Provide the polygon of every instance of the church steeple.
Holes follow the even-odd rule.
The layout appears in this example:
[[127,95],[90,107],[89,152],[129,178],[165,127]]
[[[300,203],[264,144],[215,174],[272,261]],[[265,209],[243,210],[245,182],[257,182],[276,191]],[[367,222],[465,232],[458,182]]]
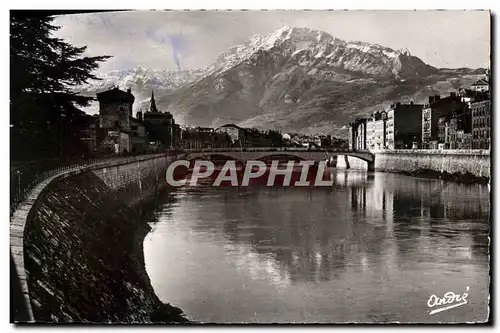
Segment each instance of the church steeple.
[[151,99],[150,104],[150,110],[148,111],[153,112],[158,112],[155,101],[154,95],[154,91],[152,91]]

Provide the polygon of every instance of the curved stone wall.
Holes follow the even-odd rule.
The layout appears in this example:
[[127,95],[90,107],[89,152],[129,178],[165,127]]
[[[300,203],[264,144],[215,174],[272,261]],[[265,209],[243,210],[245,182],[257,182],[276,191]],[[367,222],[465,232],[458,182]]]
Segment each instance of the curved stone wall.
[[[31,313],[32,320],[39,322],[144,323],[151,322],[185,322],[181,309],[161,303],[154,293],[145,270],[142,248],[142,243],[149,227],[140,222],[141,204],[147,202],[160,190],[166,186],[165,171],[170,161],[164,154],[151,157],[135,158],[127,162],[112,163],[96,168],[83,168],[64,173],[50,179],[39,185],[24,205],[19,208],[25,212],[16,214],[11,223],[11,249],[24,296]],[[23,213],[27,217],[21,226]]]

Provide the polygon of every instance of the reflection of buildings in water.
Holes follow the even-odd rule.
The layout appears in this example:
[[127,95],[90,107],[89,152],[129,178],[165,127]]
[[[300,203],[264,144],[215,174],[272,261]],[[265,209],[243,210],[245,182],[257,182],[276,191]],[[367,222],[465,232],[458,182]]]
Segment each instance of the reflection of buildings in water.
[[[444,203],[444,218],[449,219],[484,219],[488,218],[489,212],[489,200],[484,200],[484,195],[481,197],[481,185],[466,187],[457,185],[452,188],[442,191],[442,196]],[[456,195],[461,194],[463,195]]]
[[366,190],[365,186],[361,186],[357,187],[353,187],[349,188],[350,196],[350,206],[352,210],[356,211],[360,211],[364,212],[366,208]]
[[489,211],[489,204],[482,192],[482,185],[468,185],[442,181],[431,179],[420,179],[408,177],[401,177],[401,185],[396,188],[395,193],[394,209],[397,216],[412,217],[418,217],[423,219],[436,218],[448,219],[483,218]]
[[[449,188],[449,193],[439,193],[431,198],[431,194],[436,188],[436,184],[416,179],[408,179],[394,175],[377,175],[371,180],[361,173],[348,173],[337,173],[335,178],[338,185],[340,179],[360,179],[360,183],[344,188],[319,189],[301,188],[249,188],[244,191],[232,189],[205,190],[205,194],[195,199],[191,196],[185,198],[183,212],[177,212],[175,218],[199,221],[192,227],[212,235],[212,239],[224,240],[229,256],[231,251],[239,262],[240,270],[247,270],[254,279],[264,279],[281,286],[297,282],[337,279],[350,269],[368,269],[385,274],[399,262],[405,262],[409,253],[417,253],[436,245],[430,240],[423,240],[436,231],[439,235],[440,229],[432,230],[434,222],[429,223],[431,218],[444,215],[443,210],[447,203],[456,201],[453,187]],[[474,195],[464,200],[472,211],[483,203],[481,199]],[[473,247],[472,252],[484,251]],[[467,256],[465,249],[461,256]]]
[[[226,237],[234,247],[250,247],[256,255],[272,258],[279,269],[284,272],[289,272],[289,279],[294,282],[325,280],[337,277],[341,274],[345,267],[346,247],[338,246],[340,241],[352,234],[352,224],[338,218],[345,215],[348,211],[345,206],[345,192],[339,192],[316,189],[261,189],[253,198],[251,207],[240,204],[243,200],[231,202],[222,215],[228,222],[221,227]],[[340,212],[336,209],[324,209],[332,205],[338,205]]]
[[375,218],[380,219],[386,223],[392,226],[393,221],[394,195],[392,191],[388,188],[384,178],[380,177],[375,177],[372,182],[372,186],[366,189],[367,194],[366,197],[366,216],[369,218]]
[[[369,269],[383,274],[389,273],[395,265],[396,257],[396,247],[393,234],[394,226],[394,198],[393,187],[389,186],[383,176],[377,175],[361,186],[357,186],[349,188],[349,199],[351,209],[355,215],[353,223],[352,240],[350,241],[358,247],[355,260],[359,268],[363,270]],[[379,259],[382,255],[383,259]]]
[[331,177],[335,185],[342,186],[353,186],[366,183],[369,176],[366,171],[354,170],[344,170],[332,169],[330,172]]
[[350,207],[353,209],[362,213],[364,217],[372,223],[380,225],[386,225],[388,232],[392,231],[394,203],[394,195],[392,190],[385,182],[383,177],[374,177],[373,181],[359,186],[350,188]]
[[[454,239],[462,245],[456,252],[454,258],[468,258],[476,252],[485,251],[479,247],[474,248],[470,246],[469,236],[462,233],[470,233],[470,229],[460,232],[454,232],[459,227],[455,224],[447,226],[450,230],[444,232],[442,227],[446,220],[469,219],[485,219],[488,215],[488,206],[484,204],[484,199],[477,195],[463,196],[469,189],[454,184],[444,187],[435,181],[389,175],[376,175],[375,178],[362,186],[356,186],[349,189],[349,198],[350,206],[355,213],[360,215],[363,219],[358,219],[354,232],[362,235],[359,239],[360,244],[367,252],[368,259],[374,252],[385,251],[386,262],[392,258],[394,253],[404,256],[417,252],[425,253],[426,249],[430,249],[438,245],[429,238],[437,236]],[[384,234],[380,233],[381,227],[385,230]]]

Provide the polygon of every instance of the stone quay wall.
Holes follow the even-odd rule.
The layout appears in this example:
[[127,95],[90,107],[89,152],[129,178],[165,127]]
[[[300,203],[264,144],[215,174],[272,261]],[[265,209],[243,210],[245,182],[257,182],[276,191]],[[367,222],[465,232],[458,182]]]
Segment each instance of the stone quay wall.
[[15,213],[11,221],[11,253],[30,321],[40,322],[105,323],[163,322],[176,323],[185,321],[181,310],[160,301],[154,293],[145,269],[142,244],[150,226],[141,221],[141,206],[151,201],[157,192],[166,186],[165,171],[173,159],[164,155],[155,155],[132,158],[126,161],[112,162],[96,167],[77,168],[52,177],[39,184]]
[[[411,150],[402,150],[380,151],[373,152],[375,155],[375,171],[415,174],[424,171],[431,171],[437,174],[463,175],[469,174],[479,178],[490,178],[490,167],[491,159],[489,150],[421,150],[413,149]],[[348,156],[349,168],[367,170],[367,162],[355,157]],[[337,160],[337,168],[342,169],[346,169],[346,164],[343,156],[339,156]]]
[[453,175],[464,175],[469,174],[479,178],[490,178],[490,164],[491,160],[489,150],[396,150],[392,151],[387,151],[375,152],[375,171],[415,173],[422,171],[428,170],[442,174],[445,173]]

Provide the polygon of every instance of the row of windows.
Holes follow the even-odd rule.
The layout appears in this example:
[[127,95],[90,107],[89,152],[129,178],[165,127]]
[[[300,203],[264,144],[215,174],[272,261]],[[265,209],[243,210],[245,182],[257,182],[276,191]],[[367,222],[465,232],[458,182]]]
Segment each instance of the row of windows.
[[480,107],[473,108],[472,114],[474,115],[472,116],[478,116],[485,115],[489,114],[489,105],[488,107],[484,106],[478,106]]
[[473,127],[486,127],[490,126],[490,119],[488,118],[482,118],[478,119],[474,119],[473,123]]
[[489,138],[490,134],[490,130],[488,129],[482,130],[474,129],[473,132],[473,138]]

